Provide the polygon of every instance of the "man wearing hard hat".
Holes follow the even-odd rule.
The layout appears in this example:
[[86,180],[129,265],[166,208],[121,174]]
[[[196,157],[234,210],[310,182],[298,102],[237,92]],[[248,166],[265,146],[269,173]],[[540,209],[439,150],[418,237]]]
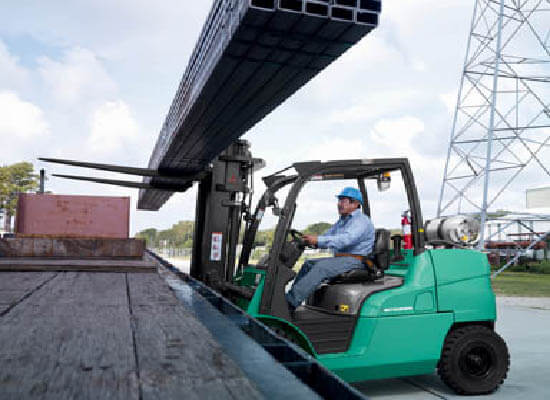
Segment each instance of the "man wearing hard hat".
[[334,251],[335,257],[306,260],[299,272],[290,290],[286,295],[290,310],[295,310],[322,281],[354,269],[364,268],[363,259],[372,252],[375,236],[375,230],[370,218],[361,211],[363,201],[361,193],[358,189],[351,187],[346,187],[337,195],[338,201],[337,205],[340,216],[339,220],[322,235],[318,236],[305,234],[303,238],[306,244],[320,248],[327,248]]

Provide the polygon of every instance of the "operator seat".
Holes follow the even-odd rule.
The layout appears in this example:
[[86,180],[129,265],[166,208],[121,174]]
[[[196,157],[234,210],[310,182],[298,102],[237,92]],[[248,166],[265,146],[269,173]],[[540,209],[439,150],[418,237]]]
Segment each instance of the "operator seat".
[[377,271],[383,271],[389,268],[390,262],[390,242],[391,232],[386,229],[376,229],[375,236],[374,250],[368,258],[372,263],[372,267],[365,262],[364,268],[352,270],[336,276],[330,280],[330,283],[355,283],[375,280],[377,277]]

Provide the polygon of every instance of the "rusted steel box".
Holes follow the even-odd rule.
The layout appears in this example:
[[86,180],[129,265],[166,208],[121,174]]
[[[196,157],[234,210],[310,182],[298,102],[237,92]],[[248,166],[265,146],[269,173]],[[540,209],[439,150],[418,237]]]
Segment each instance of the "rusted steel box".
[[130,197],[109,197],[39,194],[20,194],[18,201],[15,226],[17,237],[41,237],[112,238],[125,239],[129,237]]

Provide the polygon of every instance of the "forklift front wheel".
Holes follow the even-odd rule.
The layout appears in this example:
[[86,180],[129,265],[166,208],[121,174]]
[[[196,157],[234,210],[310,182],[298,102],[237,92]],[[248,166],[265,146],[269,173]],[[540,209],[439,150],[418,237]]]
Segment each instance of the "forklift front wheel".
[[438,365],[438,373],[442,380],[458,394],[469,395],[487,394],[494,392],[506,377],[510,363],[510,358],[507,346],[503,339],[496,333],[487,327],[479,325],[472,325],[463,327],[450,331],[445,340],[440,361]]

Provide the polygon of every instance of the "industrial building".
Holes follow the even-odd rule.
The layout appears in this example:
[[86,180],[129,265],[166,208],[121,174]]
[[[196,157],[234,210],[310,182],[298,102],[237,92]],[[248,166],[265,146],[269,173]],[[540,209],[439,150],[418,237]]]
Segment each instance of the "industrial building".
[[512,210],[504,215],[489,220],[486,224],[485,233],[488,240],[486,248],[493,249],[493,253],[499,253],[501,257],[508,259],[519,254],[530,259],[539,260],[548,259],[548,240],[541,240],[537,243],[533,243],[550,230],[550,186],[543,186],[526,190],[526,207]]
[[537,188],[527,189],[526,194],[526,205],[527,209],[544,208],[550,208],[550,185],[545,185]]

